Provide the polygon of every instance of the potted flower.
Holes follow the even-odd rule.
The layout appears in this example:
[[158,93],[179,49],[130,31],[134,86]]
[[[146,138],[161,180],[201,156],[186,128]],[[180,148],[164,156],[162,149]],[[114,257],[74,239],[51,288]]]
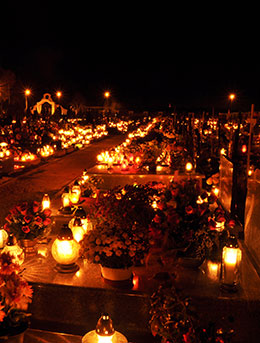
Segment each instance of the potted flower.
[[6,253],[2,253],[0,256],[0,342],[4,341],[9,342],[10,336],[22,335],[23,332],[27,329],[29,322],[29,315],[27,311],[28,304],[32,301],[32,288],[28,284],[26,280],[24,280],[20,273],[20,266],[14,263],[10,254]]
[[12,233],[28,255],[36,253],[34,247],[38,240],[44,238],[48,234],[50,230],[51,218],[51,209],[46,209],[42,210],[40,203],[36,201],[30,202],[32,203],[25,202],[12,208],[6,218],[5,217],[6,222],[4,227],[7,232]]
[[[102,267],[102,274],[105,268],[111,268],[124,271],[134,265],[139,264],[144,261],[145,255],[149,249],[149,244],[148,225],[154,214],[154,211],[150,204],[150,194],[154,191],[148,185],[127,185],[123,188],[117,187],[104,194],[100,194],[94,209],[91,220],[94,226],[92,231],[87,232],[82,242],[82,252],[83,256],[93,263],[99,263]],[[131,275],[130,270],[125,275]]]

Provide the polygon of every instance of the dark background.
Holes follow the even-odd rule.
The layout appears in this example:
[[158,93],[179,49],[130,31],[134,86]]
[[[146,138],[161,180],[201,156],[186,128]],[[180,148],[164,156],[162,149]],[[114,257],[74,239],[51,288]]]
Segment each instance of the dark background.
[[58,89],[63,92],[62,102],[69,102],[75,95],[81,96],[87,105],[103,105],[103,91],[110,90],[113,100],[128,108],[153,109],[167,109],[170,103],[172,109],[228,111],[229,105],[228,94],[235,91],[237,97],[232,106],[233,110],[249,111],[253,102],[256,109],[260,106],[259,95],[260,63],[244,58],[241,54],[244,50],[241,37],[236,41],[237,31],[231,39],[227,27],[221,32],[221,17],[215,23],[212,16],[196,16],[195,13],[179,12],[151,5],[143,9],[133,3],[124,6],[100,3],[96,3],[97,7],[91,7],[88,3],[75,1],[70,3],[38,1],[31,4],[14,1],[1,8],[1,22],[0,67],[12,70],[23,87],[32,88],[32,100],[39,100],[44,92],[54,93]]

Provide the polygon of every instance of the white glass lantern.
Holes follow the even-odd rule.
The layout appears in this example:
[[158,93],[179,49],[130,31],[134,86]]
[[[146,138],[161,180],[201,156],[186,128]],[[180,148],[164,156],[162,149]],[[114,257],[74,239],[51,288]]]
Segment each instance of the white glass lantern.
[[44,195],[42,199],[42,210],[47,209],[51,208],[50,207],[50,199],[48,194],[44,194]]
[[72,220],[72,228],[71,228],[73,235],[74,239],[78,242],[80,242],[83,238],[85,234],[85,230],[84,229],[80,218],[78,217],[77,217]]
[[14,264],[15,263],[21,265],[24,261],[24,252],[22,248],[17,244],[17,241],[15,237],[11,234],[10,234],[7,240],[5,247],[2,249],[2,253],[8,253],[12,256]]
[[4,248],[5,245],[8,238],[8,233],[2,228],[0,228],[0,249]]
[[62,204],[62,208],[61,206],[60,212],[64,213],[65,214],[71,214],[72,210],[70,204],[71,204],[70,199],[70,192],[68,187],[65,187],[63,192],[61,196]]
[[65,224],[64,224],[60,231],[60,232],[55,240],[52,245],[51,251],[53,257],[57,263],[55,269],[59,272],[64,273],[68,273],[75,272],[79,270],[79,266],[75,263],[78,259],[79,255],[79,251],[80,245],[74,239],[71,229]]
[[112,321],[110,317],[107,313],[103,313],[97,322],[96,329],[89,332],[82,338],[82,343],[126,343],[128,342],[125,336],[119,332],[114,330]]
[[231,235],[227,243],[223,248],[222,255],[222,265],[221,284],[222,288],[229,291],[236,291],[239,283],[239,272],[242,255],[241,249],[238,246],[235,236]]
[[72,187],[71,188],[71,193],[76,194],[78,195],[78,199],[80,198],[81,192],[81,188],[78,182],[79,181],[75,181]]
[[185,166],[186,171],[187,173],[191,173],[193,168],[193,166],[191,162],[187,162]]

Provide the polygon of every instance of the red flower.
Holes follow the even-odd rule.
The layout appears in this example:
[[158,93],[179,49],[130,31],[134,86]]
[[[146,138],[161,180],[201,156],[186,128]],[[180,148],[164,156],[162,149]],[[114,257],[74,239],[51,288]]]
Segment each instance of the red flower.
[[26,215],[27,214],[28,204],[26,203],[21,204],[23,205],[19,205],[16,207],[19,212],[23,215]]
[[50,224],[51,223],[51,219],[50,218],[46,218],[43,222],[43,225],[46,226]]
[[34,201],[33,204],[33,212],[35,213],[39,211],[40,205],[37,201]]
[[22,231],[25,233],[29,233],[30,231],[30,229],[28,225],[24,226],[22,226]]
[[9,223],[5,223],[3,227],[3,229],[7,231],[8,233],[10,231],[10,227]]
[[10,215],[9,213],[5,219],[8,223],[12,223],[13,221],[12,222],[12,218],[11,214]]
[[194,210],[192,206],[190,205],[185,207],[186,214],[190,215],[194,213]]
[[219,222],[225,222],[226,221],[225,217],[221,214],[220,214],[216,217],[216,221]]
[[50,217],[51,213],[51,210],[49,209],[45,209],[43,212],[46,217]]
[[208,221],[209,227],[210,230],[215,230],[216,228],[216,222],[211,218],[210,217]]
[[32,216],[31,215],[28,215],[24,216],[24,220],[27,224],[28,223],[32,220]]
[[17,215],[18,213],[17,208],[13,207],[15,208],[10,209],[10,213],[13,215]]
[[38,215],[35,219],[35,223],[38,225],[40,225],[42,222],[43,221],[41,217],[39,216]]
[[234,228],[236,224],[235,220],[231,219],[231,221],[230,219],[228,223],[227,223],[230,228]]
[[157,213],[153,219],[154,222],[157,223],[161,223],[161,218]]

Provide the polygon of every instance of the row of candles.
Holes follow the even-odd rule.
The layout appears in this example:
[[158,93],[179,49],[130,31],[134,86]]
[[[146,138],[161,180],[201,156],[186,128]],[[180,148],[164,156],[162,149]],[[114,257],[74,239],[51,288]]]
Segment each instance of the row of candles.
[[125,148],[131,145],[134,138],[139,137],[145,137],[150,131],[154,126],[157,120],[155,117],[152,122],[148,123],[146,126],[140,127],[136,130],[128,134],[128,138],[124,142],[117,146],[113,150],[101,152],[101,153],[97,155],[97,161],[99,164],[103,164],[107,165],[108,170],[114,166],[112,165],[120,165],[122,170],[127,170],[129,166],[134,166],[138,168],[141,163],[141,158],[140,154],[126,153]]

